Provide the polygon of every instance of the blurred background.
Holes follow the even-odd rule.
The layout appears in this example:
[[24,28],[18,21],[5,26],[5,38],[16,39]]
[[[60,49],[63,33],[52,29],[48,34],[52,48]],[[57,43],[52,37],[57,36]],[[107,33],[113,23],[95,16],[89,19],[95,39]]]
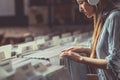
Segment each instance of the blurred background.
[[[1,45],[8,44],[12,42],[11,40],[10,42],[11,37],[14,41],[13,37],[14,38],[23,36],[27,34],[28,35],[36,36],[37,35],[46,35],[48,34],[52,36],[58,34],[68,32],[72,32],[76,30],[80,30],[82,32],[89,31],[93,29],[93,27],[90,27],[93,23],[92,19],[87,19],[83,14],[79,12],[78,6],[75,0],[0,0],[0,39]],[[22,40],[18,41],[14,40],[16,41],[16,43],[22,42]]]

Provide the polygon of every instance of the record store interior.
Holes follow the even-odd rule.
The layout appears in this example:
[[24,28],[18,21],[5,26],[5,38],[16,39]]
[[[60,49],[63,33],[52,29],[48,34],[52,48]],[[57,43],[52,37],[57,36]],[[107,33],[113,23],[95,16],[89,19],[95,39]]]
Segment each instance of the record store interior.
[[83,13],[79,12],[78,6],[76,0],[0,0],[0,80],[97,80],[96,77],[90,79],[90,75],[97,75],[95,74],[89,74],[88,66],[84,65],[85,64],[75,62],[70,59],[64,58],[59,56],[62,50],[66,49],[73,46],[81,46],[90,47],[91,45],[92,36],[93,32],[93,20],[92,18],[88,19]]

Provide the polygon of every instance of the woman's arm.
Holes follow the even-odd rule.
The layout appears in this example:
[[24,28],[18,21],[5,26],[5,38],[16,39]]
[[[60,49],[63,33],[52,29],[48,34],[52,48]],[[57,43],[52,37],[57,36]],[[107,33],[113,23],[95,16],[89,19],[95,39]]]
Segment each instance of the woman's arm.
[[77,62],[78,62],[89,65],[89,66],[93,66],[99,68],[106,69],[107,61],[104,59],[99,59],[93,58],[95,59],[88,57],[82,56],[77,53],[69,51],[68,52],[64,52],[60,54],[60,56],[65,57],[67,57]]
[[80,59],[80,62],[84,64],[86,64],[90,66],[93,66],[99,68],[106,69],[107,63],[108,62],[104,59],[100,59],[87,57],[81,56],[82,59]]

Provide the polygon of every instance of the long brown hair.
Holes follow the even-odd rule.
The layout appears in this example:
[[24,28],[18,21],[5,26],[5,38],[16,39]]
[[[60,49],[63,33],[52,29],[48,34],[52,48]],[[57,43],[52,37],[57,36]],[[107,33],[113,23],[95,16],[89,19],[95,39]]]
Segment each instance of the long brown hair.
[[94,17],[94,27],[93,38],[92,47],[92,51],[90,55],[91,58],[94,58],[96,54],[96,47],[98,40],[98,38],[99,36],[104,22],[102,16],[103,12],[107,10],[111,10],[114,5],[113,1],[111,0],[100,0],[98,4],[95,6],[94,5],[96,12],[96,13]]

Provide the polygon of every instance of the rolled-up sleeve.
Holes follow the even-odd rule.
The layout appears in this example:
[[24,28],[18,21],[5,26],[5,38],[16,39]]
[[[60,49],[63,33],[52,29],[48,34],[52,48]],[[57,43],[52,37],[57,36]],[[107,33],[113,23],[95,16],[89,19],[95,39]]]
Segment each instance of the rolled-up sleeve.
[[120,74],[120,12],[118,11],[117,11],[113,13],[106,19],[108,20],[106,24],[108,24],[108,27],[107,28],[109,36],[108,37],[108,49],[109,55],[106,57],[107,63],[108,61],[107,65],[107,69],[111,69],[117,73],[118,74]]

